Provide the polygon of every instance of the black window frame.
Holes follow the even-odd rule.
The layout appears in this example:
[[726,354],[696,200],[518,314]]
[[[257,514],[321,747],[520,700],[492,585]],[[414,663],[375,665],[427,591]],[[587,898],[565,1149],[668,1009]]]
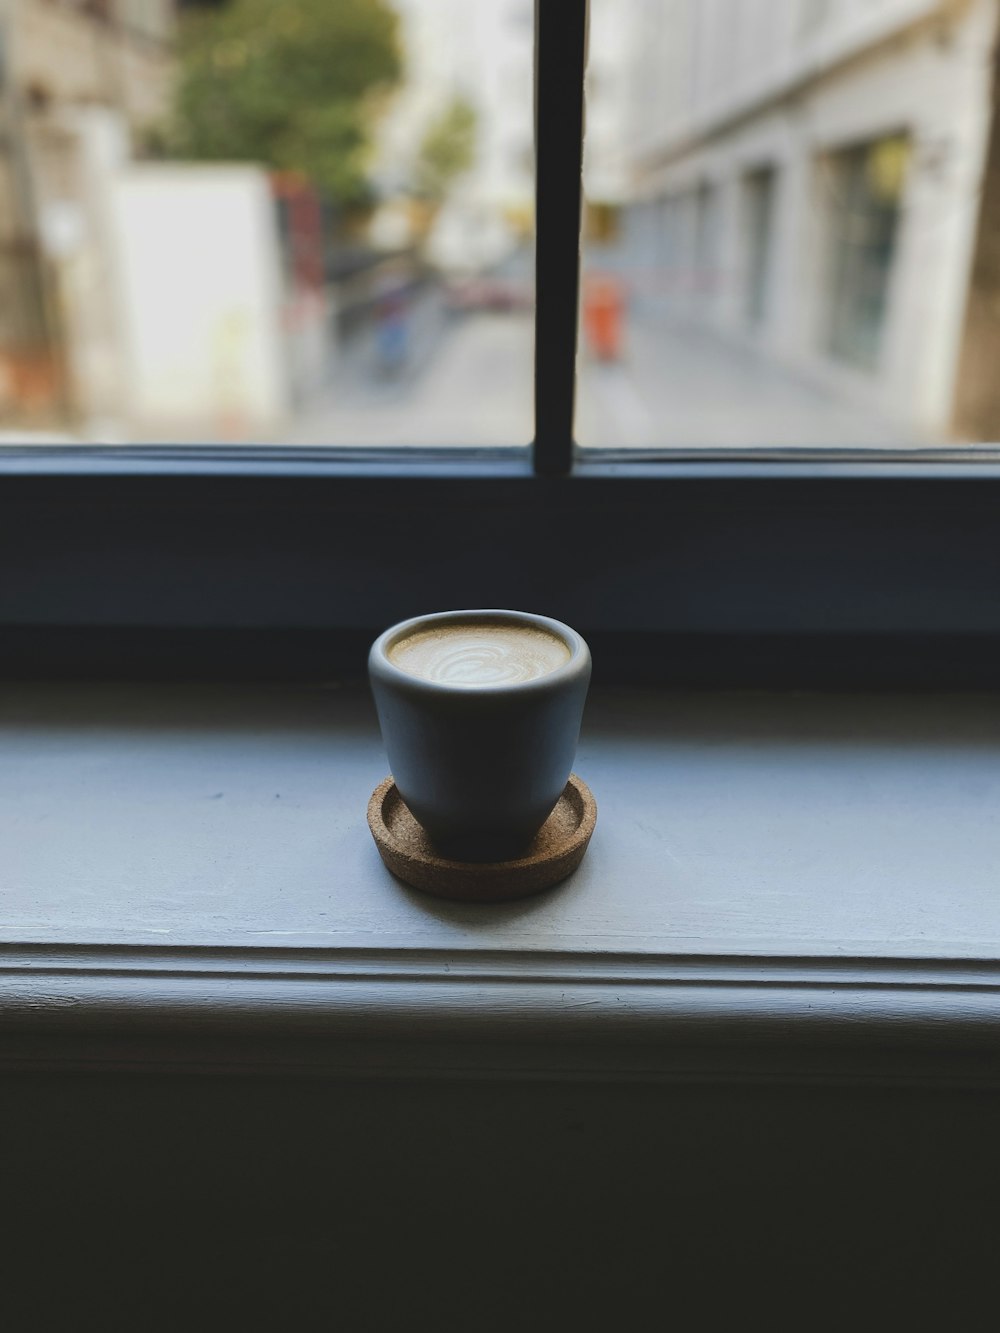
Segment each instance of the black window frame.
[[0,452],[0,667],[5,676],[322,676],[363,669],[365,646],[375,632],[398,618],[447,606],[504,605],[541,610],[571,622],[592,639],[599,678],[682,684],[794,686],[993,686],[1000,655],[1000,448],[887,451],[752,452],[590,451],[574,458],[573,430],[587,0],[536,0],[537,268],[535,434],[532,450],[377,450],[214,447],[8,448]]

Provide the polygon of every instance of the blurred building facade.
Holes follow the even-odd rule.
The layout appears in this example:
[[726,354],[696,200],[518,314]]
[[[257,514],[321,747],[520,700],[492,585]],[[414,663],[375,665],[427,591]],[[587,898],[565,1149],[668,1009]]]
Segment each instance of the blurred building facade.
[[175,6],[172,0],[5,0],[0,9],[0,120],[0,416],[13,420],[98,416],[116,388],[110,381],[121,370],[102,247],[96,240],[105,203],[95,185],[106,176],[99,159],[120,153],[166,114],[170,91]]
[[631,272],[633,298],[649,317],[702,324],[900,422],[921,438],[946,437],[955,427],[960,382],[968,377],[970,293],[983,240],[982,210],[993,119],[998,0],[683,0],[619,0],[604,4],[604,18],[617,29],[613,42],[602,35],[600,2],[592,29],[589,119],[601,127],[587,151],[588,194],[622,205],[618,248]]
[[388,198],[412,187],[412,167],[427,129],[454,98],[460,98],[476,110],[475,161],[450,193],[430,246],[444,266],[479,268],[499,259],[517,237],[529,231],[533,214],[534,176],[533,82],[534,0],[391,0],[400,17],[405,66],[403,83],[380,129],[377,176]]

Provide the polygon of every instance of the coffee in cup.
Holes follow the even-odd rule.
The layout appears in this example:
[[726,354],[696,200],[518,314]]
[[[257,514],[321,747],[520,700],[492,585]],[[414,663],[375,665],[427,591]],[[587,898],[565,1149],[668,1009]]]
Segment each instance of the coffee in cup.
[[404,672],[441,685],[464,689],[490,688],[527,682],[548,674],[569,662],[572,650],[562,638],[536,626],[502,621],[456,621],[422,628],[394,641],[387,653],[390,662]]

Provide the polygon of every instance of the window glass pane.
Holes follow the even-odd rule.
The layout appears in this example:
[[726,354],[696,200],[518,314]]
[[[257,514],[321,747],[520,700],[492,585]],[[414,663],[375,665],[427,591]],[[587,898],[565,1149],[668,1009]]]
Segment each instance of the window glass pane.
[[582,446],[713,447],[939,446],[951,443],[1000,442],[1000,261],[1000,127],[996,122],[998,0],[821,0],[591,0],[577,435]]
[[9,0],[0,7],[0,441],[227,442],[358,445],[525,445],[532,436],[533,254],[533,0],[77,0]]

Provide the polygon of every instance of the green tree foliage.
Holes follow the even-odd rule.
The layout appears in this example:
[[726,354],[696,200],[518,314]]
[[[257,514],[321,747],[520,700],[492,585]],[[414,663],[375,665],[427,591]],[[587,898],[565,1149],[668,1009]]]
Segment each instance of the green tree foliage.
[[421,194],[435,202],[441,202],[454,181],[471,167],[475,158],[477,123],[476,109],[462,97],[455,97],[430,125],[422,141],[417,162],[417,187]]
[[398,80],[401,68],[396,16],[385,0],[232,0],[221,8],[187,15],[181,31],[180,68],[170,146],[176,155],[200,160],[257,161],[276,169],[300,171],[340,203],[350,206],[364,201],[368,190],[366,170],[372,114],[378,98]]

